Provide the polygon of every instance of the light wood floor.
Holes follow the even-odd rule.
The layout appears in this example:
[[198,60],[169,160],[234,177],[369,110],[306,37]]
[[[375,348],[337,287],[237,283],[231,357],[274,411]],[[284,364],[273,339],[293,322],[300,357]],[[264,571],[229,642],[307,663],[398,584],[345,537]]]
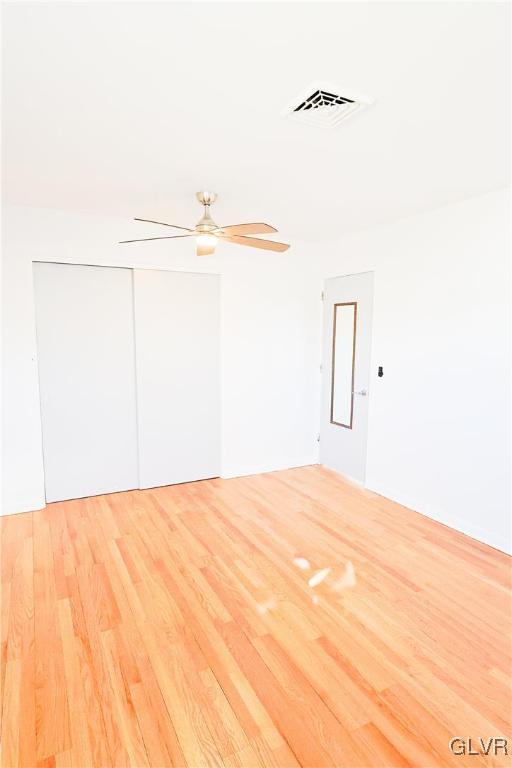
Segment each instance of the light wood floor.
[[[510,558],[374,494],[357,489],[317,466],[238,479],[210,481],[52,504],[43,511],[2,518],[2,602],[3,767],[35,767],[178,766],[348,767],[505,765],[503,757],[451,757],[448,744],[451,737],[511,737],[508,680],[510,672]],[[308,579],[324,568],[332,569],[316,587],[308,586]]]

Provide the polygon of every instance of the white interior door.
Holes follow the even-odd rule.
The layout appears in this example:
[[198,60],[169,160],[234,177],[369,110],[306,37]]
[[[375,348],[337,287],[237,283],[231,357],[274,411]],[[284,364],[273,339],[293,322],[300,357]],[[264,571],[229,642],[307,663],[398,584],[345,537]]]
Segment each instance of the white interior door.
[[127,269],[36,262],[34,266],[35,301],[46,498],[48,502],[114,492],[138,487],[136,412],[134,356],[132,272]]
[[359,482],[363,482],[365,478],[368,416],[373,292],[373,273],[364,273],[326,280],[324,294],[323,356],[322,365],[322,399],[320,441],[320,462],[333,469]]
[[140,487],[144,488],[191,481],[218,476],[220,472],[220,382],[219,277],[214,275],[144,270],[134,270],[134,276],[139,452]]

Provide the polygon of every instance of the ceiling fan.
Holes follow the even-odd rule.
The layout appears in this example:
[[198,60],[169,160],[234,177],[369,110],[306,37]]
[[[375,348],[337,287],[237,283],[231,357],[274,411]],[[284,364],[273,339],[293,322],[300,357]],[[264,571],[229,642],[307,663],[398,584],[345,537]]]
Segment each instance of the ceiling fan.
[[209,191],[201,191],[196,194],[197,199],[204,207],[203,216],[193,229],[163,222],[138,218],[134,219],[138,221],[161,225],[184,231],[188,233],[159,237],[153,237],[131,240],[120,241],[120,244],[157,240],[191,237],[196,237],[196,255],[201,256],[213,255],[218,241],[227,242],[273,251],[282,252],[290,248],[288,244],[246,236],[251,235],[276,232],[276,228],[264,223],[248,223],[218,227],[212,219],[210,213],[210,207],[215,201],[217,197],[216,193]]

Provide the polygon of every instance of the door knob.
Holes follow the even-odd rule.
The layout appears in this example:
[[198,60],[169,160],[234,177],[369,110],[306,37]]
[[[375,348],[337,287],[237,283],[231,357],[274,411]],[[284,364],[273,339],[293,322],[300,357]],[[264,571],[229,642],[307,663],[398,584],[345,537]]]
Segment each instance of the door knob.
[[362,396],[366,396],[367,394],[367,390],[365,389],[360,389],[362,390],[353,391],[353,395],[354,394]]

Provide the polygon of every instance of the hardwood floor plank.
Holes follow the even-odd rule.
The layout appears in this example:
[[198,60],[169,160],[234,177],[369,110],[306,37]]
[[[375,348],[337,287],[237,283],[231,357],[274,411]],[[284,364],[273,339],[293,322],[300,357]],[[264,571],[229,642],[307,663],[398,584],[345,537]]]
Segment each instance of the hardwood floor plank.
[[36,729],[37,757],[41,759],[69,750],[71,744],[69,718],[68,695],[65,676],[62,644],[57,619],[58,615],[57,592],[54,568],[54,563],[48,517],[49,513],[48,509],[34,513],[34,594],[35,650],[36,655],[35,674]]
[[93,753],[90,742],[84,691],[82,684],[82,677],[80,669],[80,658],[77,652],[76,647],[71,608],[69,600],[65,598],[58,601],[58,616],[62,641],[66,683],[69,701],[72,702],[73,712],[70,722],[72,749],[70,750],[72,765],[94,765]]
[[119,739],[122,744],[125,755],[124,764],[133,768],[144,768],[149,767],[148,755],[135,713],[133,702],[130,695],[129,686],[123,678],[120,664],[114,630],[106,630],[101,633],[101,642],[104,653],[105,662],[108,678],[108,682],[113,708],[113,719],[119,732]]
[[6,663],[5,684],[2,690],[4,717],[3,717],[1,738],[2,746],[1,757],[4,768],[13,768],[19,764],[20,742],[20,729],[23,716],[20,707],[21,669],[21,661],[17,658]]
[[103,696],[101,685],[102,678],[96,674],[101,667],[96,666],[98,660],[93,657],[93,648],[97,639],[96,635],[90,638],[87,628],[76,575],[67,578],[69,597],[69,603],[73,626],[75,652],[77,656],[83,694],[83,705],[85,709],[89,737],[92,753],[92,767],[99,768],[112,766],[112,761],[109,750],[104,717],[101,704]]
[[[129,765],[127,746],[123,741],[117,720],[116,693],[111,686],[111,677],[108,670],[107,650],[102,640],[102,631],[99,624],[99,618],[96,608],[96,592],[94,587],[91,591],[88,576],[89,569],[79,564],[76,570],[77,591],[76,596],[81,608],[76,607],[76,615],[81,617],[78,611],[83,615],[83,629],[85,633],[88,650],[88,659],[92,676],[94,680],[94,687],[91,691],[91,699],[96,696],[101,708],[101,718],[103,722],[109,761],[115,768]],[[94,707],[92,699],[90,708]]]
[[[443,768],[467,764],[448,750],[450,737],[508,737],[511,745],[511,558],[387,499],[350,484],[329,470],[313,466],[227,480],[221,479],[50,504],[45,510],[0,519],[2,610],[1,654],[2,768],[291,768]],[[471,755],[474,768],[503,768],[507,757]]]
[[20,574],[20,583],[23,594],[21,602],[23,609],[21,632],[21,649],[20,712],[24,714],[20,721],[20,749],[19,762],[21,766],[35,764],[37,759],[36,728],[35,670],[36,666],[35,637],[34,592],[33,565],[33,540],[31,536],[25,541]]
[[130,686],[130,697],[138,723],[139,728],[147,752],[148,764],[152,766],[161,766],[165,768],[172,765],[172,761],[158,727],[158,721],[154,716],[150,702],[148,698],[143,683],[137,683]]

